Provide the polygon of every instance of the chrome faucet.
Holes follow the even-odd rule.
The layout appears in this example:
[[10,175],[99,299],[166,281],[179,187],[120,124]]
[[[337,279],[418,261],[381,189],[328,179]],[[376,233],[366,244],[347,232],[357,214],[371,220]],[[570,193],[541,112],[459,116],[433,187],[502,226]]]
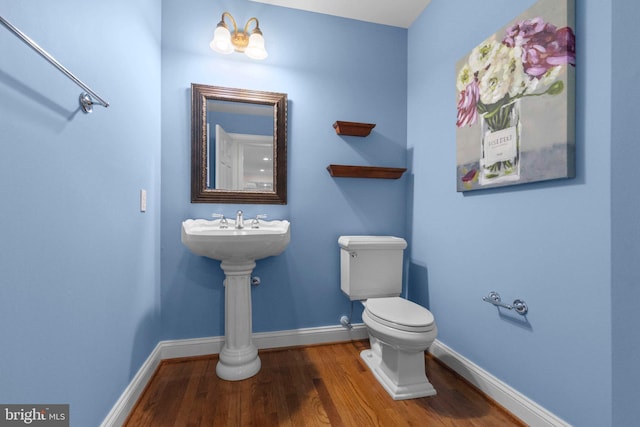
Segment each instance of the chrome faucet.
[[243,229],[244,227],[243,213],[242,210],[238,210],[236,214],[235,227],[237,229]]

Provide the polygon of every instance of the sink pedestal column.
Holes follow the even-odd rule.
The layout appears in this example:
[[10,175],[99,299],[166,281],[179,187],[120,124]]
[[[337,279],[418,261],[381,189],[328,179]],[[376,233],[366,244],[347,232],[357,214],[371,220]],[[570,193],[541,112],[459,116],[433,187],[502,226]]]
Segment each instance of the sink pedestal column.
[[225,342],[219,356],[219,361],[216,367],[216,373],[221,379],[233,381],[242,380],[253,376],[259,372],[261,365],[257,349],[252,340],[251,275],[255,265],[255,261],[242,261],[236,262],[222,261],[221,266],[226,276],[224,283],[225,289]]

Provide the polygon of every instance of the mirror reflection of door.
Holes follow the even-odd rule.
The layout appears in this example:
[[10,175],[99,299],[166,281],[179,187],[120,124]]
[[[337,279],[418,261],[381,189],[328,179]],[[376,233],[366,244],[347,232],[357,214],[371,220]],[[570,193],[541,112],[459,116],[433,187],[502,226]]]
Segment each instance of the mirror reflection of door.
[[218,124],[215,124],[215,183],[214,188],[219,189],[230,190],[237,189],[237,183],[233,180],[234,158],[235,157],[233,141],[227,132]]
[[216,100],[207,100],[207,188],[231,191],[261,191],[270,192],[274,191],[274,131],[273,106],[257,104]]
[[209,169],[215,171],[214,188],[226,190],[273,191],[273,137],[269,135],[261,135],[230,133],[226,132],[220,125],[216,123],[215,138],[215,167]]

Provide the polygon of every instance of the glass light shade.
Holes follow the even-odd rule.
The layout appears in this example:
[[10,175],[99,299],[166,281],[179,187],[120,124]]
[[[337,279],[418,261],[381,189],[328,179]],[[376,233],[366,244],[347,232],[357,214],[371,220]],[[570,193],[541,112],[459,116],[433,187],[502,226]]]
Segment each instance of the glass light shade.
[[233,52],[234,48],[231,42],[231,35],[228,29],[224,26],[218,25],[214,33],[214,37],[210,44],[211,49],[218,53],[225,54],[229,54]]
[[245,54],[251,58],[259,60],[265,59],[268,55],[265,49],[264,44],[264,39],[262,34],[256,33],[251,34],[247,48],[245,50]]

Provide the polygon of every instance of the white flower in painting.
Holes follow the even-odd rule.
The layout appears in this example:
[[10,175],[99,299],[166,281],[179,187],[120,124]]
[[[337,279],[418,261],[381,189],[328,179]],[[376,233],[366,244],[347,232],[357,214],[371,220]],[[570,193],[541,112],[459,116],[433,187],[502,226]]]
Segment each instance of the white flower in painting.
[[473,49],[469,57],[468,63],[473,73],[479,72],[479,78],[490,65],[501,44],[496,41],[495,37],[491,37]]
[[504,76],[509,74],[508,70],[510,62],[507,49],[501,49],[499,48],[495,50],[491,64],[487,70],[480,79],[480,99],[483,104],[488,105],[496,103],[505,97],[509,92],[511,81],[504,78]]
[[528,79],[524,72],[524,68],[521,59],[522,49],[518,47],[513,48],[506,48],[508,57],[508,66],[505,70],[504,79],[509,81],[510,85],[509,90],[509,95],[511,98],[524,94],[527,90]]
[[456,81],[456,85],[458,92],[464,92],[469,84],[474,80],[474,74],[469,65],[465,64],[462,68],[459,73]]

